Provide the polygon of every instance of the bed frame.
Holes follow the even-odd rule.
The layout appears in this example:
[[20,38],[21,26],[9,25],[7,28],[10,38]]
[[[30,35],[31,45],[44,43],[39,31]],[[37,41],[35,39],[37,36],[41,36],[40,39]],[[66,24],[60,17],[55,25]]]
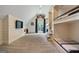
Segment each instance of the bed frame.
[[67,52],[65,53],[79,53],[79,49],[75,50],[71,49],[73,50],[68,50],[62,45],[71,45],[73,48],[73,45],[79,45],[79,43],[77,42],[72,42],[74,43],[69,42],[65,43],[67,42],[63,43],[65,42],[62,43],[59,43],[55,38],[54,41],[65,51]]

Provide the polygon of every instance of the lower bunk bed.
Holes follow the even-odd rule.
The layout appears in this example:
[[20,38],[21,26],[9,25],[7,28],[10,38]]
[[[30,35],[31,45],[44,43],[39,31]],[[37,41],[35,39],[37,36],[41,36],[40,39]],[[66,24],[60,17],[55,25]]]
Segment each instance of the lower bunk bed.
[[79,42],[77,42],[73,40],[61,39],[54,39],[55,42],[59,45],[63,52],[68,53],[79,53]]

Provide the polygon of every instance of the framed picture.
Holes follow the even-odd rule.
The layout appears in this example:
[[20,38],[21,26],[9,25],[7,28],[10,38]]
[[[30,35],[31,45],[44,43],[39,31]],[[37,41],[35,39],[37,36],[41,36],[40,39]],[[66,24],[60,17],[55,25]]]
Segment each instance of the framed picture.
[[34,22],[31,22],[32,27],[34,24]]

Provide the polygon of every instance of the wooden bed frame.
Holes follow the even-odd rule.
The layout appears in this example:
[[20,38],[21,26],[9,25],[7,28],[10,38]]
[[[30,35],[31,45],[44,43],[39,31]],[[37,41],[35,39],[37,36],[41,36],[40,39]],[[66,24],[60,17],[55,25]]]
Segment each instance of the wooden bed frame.
[[[65,51],[68,53],[79,53],[79,49],[73,50],[74,47],[75,48],[77,48],[72,45],[79,45],[79,43],[74,41],[75,42],[64,42],[66,43],[62,42],[63,43],[58,42],[55,38],[54,40],[63,50],[64,48],[64,52]],[[67,47],[63,47],[69,45],[72,47],[73,47],[71,50],[67,50]],[[68,48],[69,48],[69,47],[68,46]]]

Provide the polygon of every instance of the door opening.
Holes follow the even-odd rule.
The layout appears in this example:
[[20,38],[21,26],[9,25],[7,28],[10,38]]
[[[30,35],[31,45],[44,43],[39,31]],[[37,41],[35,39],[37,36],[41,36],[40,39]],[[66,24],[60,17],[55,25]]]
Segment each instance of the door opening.
[[45,31],[46,26],[46,22],[44,16],[42,15],[38,15],[36,19],[36,23],[35,30],[36,33],[45,33],[46,29]]

